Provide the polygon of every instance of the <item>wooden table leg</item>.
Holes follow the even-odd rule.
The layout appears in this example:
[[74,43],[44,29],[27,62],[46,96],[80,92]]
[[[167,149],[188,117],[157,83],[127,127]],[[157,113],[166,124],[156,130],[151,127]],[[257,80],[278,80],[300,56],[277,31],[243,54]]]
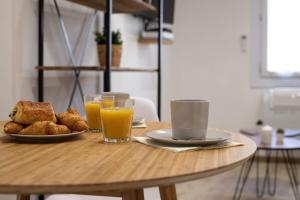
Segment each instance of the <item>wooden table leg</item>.
[[143,189],[138,189],[134,190],[122,191],[122,200],[144,200],[144,194]]
[[18,194],[17,196],[17,200],[30,200],[30,195]]
[[160,186],[159,188],[161,199],[162,200],[177,200],[176,188],[175,185],[171,185],[167,186]]

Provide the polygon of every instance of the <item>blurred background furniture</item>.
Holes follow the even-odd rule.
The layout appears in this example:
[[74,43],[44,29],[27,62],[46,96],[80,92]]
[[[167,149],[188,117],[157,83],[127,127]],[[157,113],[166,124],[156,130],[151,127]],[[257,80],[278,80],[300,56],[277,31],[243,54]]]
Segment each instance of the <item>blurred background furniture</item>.
[[158,115],[156,111],[154,103],[149,99],[141,97],[132,97],[132,100],[133,98],[135,102],[134,107],[134,118],[137,119],[143,119],[146,121],[159,121]]
[[[294,196],[295,200],[300,200],[299,191],[299,176],[296,161],[295,163],[294,151],[300,151],[300,140],[292,138],[284,137],[283,139],[283,143],[277,143],[275,136],[276,132],[273,132],[273,139],[271,144],[261,144],[261,139],[259,135],[248,136],[257,144],[257,151],[253,157],[247,162],[242,166],[237,182],[235,190],[233,200],[241,199],[242,194],[250,172],[252,168],[255,161],[256,161],[256,194],[257,198],[262,198],[266,193],[273,197],[276,193],[277,183],[277,171],[280,153],[283,159],[282,161],[284,164],[288,174],[290,183]],[[266,166],[265,170],[262,175],[263,179],[261,184],[260,177],[260,163],[266,161]],[[265,153],[265,159],[259,158]]]

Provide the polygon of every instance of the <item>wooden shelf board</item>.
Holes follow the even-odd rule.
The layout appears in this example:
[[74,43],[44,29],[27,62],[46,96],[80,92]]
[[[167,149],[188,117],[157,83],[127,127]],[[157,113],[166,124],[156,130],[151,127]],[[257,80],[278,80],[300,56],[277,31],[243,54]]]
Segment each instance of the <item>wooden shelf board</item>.
[[[37,66],[36,68],[37,70],[50,71],[72,71],[76,70],[81,71],[104,71],[105,68],[97,66]],[[156,72],[159,70],[155,69],[151,69],[133,68],[122,68],[124,67],[116,68],[114,67],[110,70],[113,72]]]
[[[113,12],[116,13],[130,13],[149,12],[156,12],[156,8],[150,4],[146,3],[141,0],[113,0]],[[103,11],[107,10],[106,9],[106,0],[67,0],[81,5],[82,5],[95,9]]]
[[[149,44],[157,43],[157,39],[155,38],[139,38],[138,42],[140,43]],[[173,44],[173,40],[167,39],[163,39],[163,44],[167,45],[171,45]]]

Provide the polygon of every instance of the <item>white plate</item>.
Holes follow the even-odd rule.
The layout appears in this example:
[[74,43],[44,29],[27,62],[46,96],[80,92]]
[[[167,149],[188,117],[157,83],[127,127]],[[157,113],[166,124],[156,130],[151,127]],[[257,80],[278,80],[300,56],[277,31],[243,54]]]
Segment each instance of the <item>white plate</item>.
[[145,123],[145,119],[143,118],[135,118],[137,119],[133,119],[132,124],[133,125],[139,125]]
[[147,132],[146,135],[147,136],[152,139],[161,142],[174,144],[183,145],[210,145],[215,144],[226,141],[232,137],[230,133],[224,132],[216,132],[208,131],[207,137],[205,139],[199,140],[177,140],[172,138],[172,130],[170,129],[162,129],[158,130],[155,130]]
[[62,142],[68,140],[73,139],[86,132],[87,131],[82,131],[80,132],[75,132],[67,134],[49,135],[27,135],[15,134],[11,134],[3,133],[6,135],[16,140],[24,142],[40,142],[44,143],[51,142]]

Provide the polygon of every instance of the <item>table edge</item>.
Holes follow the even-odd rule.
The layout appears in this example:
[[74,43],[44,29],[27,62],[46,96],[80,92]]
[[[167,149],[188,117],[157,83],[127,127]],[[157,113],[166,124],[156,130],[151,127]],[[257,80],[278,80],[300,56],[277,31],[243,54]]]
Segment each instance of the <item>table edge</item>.
[[[242,160],[240,160],[230,165],[222,167],[196,173],[171,177],[154,179],[143,181],[136,181],[117,183],[112,183],[113,187],[108,184],[86,184],[73,186],[71,185],[51,186],[36,186],[31,185],[25,186],[20,186],[16,185],[10,186],[6,186],[0,185],[0,193],[5,194],[77,194],[89,192],[96,192],[112,190],[125,190],[139,188],[145,188],[159,186],[175,184],[191,181],[211,176],[225,172],[233,169],[241,165],[251,158],[256,152],[257,148],[254,148],[252,153],[250,154]],[[136,186],[138,182],[139,187]]]
[[[0,193],[5,194],[78,194],[82,193],[91,192],[114,190],[124,190],[136,188],[144,188],[156,186],[160,186],[180,183],[194,180],[218,174],[235,168],[241,165],[253,156],[257,150],[257,146],[255,142],[249,138],[242,134],[237,132],[234,134],[238,134],[246,138],[252,144],[251,147],[252,152],[250,153],[244,158],[228,165],[204,171],[186,174],[179,175],[170,177],[157,178],[153,179],[134,181],[118,183],[85,184],[77,185],[23,185],[0,185]],[[160,123],[166,123],[165,121]],[[231,148],[236,148],[235,146]]]

